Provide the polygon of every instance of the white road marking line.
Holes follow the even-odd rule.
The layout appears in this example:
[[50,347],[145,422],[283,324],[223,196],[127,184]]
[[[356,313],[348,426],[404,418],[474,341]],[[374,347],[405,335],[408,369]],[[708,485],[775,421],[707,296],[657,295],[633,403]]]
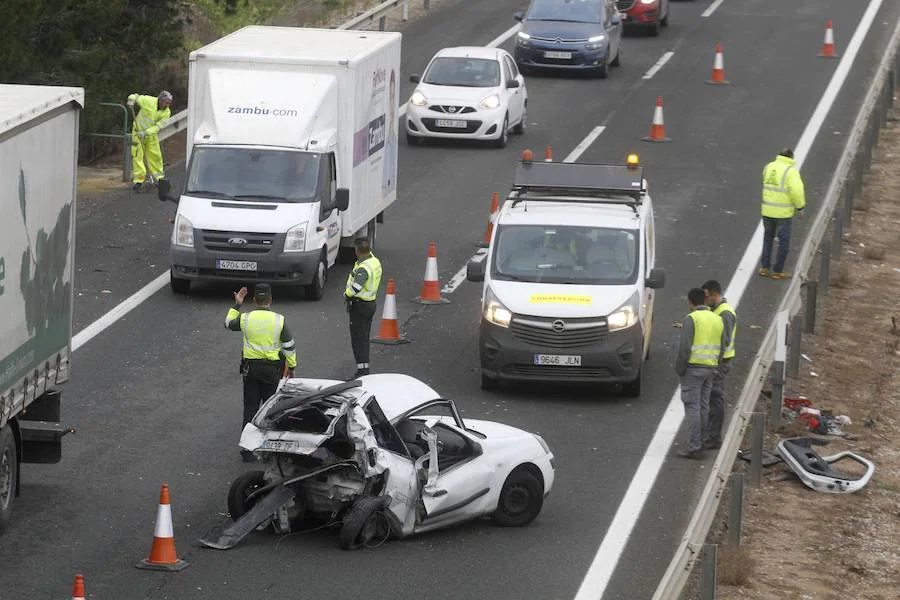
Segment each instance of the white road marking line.
[[[449,294],[454,292],[466,279],[466,273],[468,261],[467,264],[462,267],[441,289],[441,294]],[[487,255],[487,248],[481,248],[468,260],[473,260]]]
[[663,54],[657,62],[643,75],[643,79],[646,80],[650,79],[674,56],[674,52],[669,51]]
[[718,7],[722,4],[724,0],[715,0],[701,15],[701,17],[708,17],[712,15]]
[[569,163],[573,162],[602,134],[606,127],[604,126],[598,126],[593,129],[584,140],[583,139],[563,161],[565,163]]
[[[663,416],[576,595],[574,600],[598,600],[603,596],[663,464],[668,458],[669,451],[682,422],[684,415],[678,388],[676,388]],[[827,88],[802,134],[794,153],[799,167],[811,146],[847,77],[850,68],[867,34],[883,0],[871,0]],[[761,220],[725,292],[725,296],[736,308],[755,269],[762,247],[762,225]]]

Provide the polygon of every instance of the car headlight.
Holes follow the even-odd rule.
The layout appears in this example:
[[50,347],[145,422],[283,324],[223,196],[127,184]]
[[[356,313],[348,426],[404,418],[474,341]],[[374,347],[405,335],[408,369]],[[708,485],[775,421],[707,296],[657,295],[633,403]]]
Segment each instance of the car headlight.
[[638,313],[637,304],[637,296],[635,295],[627,302],[607,317],[608,331],[614,331],[624,329],[630,327],[636,322]]
[[286,233],[284,247],[284,252],[299,252],[305,250],[305,238],[307,226],[307,222],[303,222],[290,228]]
[[546,442],[540,435],[536,434],[532,434],[537,440],[541,447],[542,447],[546,454],[552,454],[551,450]]
[[427,100],[423,93],[416,89],[410,98],[410,103],[416,106],[426,106]]
[[194,247],[193,225],[189,220],[179,213],[176,221],[173,233],[173,243],[178,246],[190,247]]
[[481,108],[488,109],[494,109],[500,106],[500,99],[498,94],[492,94],[481,101],[479,105]]
[[523,32],[518,32],[516,40],[518,45],[525,47],[530,46],[529,41],[532,37],[528,34]]
[[644,5],[647,5],[654,4],[659,1],[657,0],[640,0],[640,3]]
[[607,38],[605,34],[601,34],[599,35],[590,37],[587,41],[586,45],[586,49],[590,50],[594,50],[602,48]]
[[508,328],[511,320],[512,314],[494,295],[488,288],[485,300],[483,314],[485,320],[493,324],[506,328]]

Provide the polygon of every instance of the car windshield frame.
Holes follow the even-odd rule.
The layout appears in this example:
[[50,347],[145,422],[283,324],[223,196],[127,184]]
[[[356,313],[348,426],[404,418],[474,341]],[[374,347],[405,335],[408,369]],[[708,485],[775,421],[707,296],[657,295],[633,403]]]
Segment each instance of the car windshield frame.
[[[451,56],[439,56],[434,58],[427,68],[422,78],[422,82],[429,85],[453,87],[487,88],[500,87],[502,80],[502,67],[499,60],[494,58]],[[459,75],[463,72],[458,67],[452,74],[449,67],[444,67],[449,63],[458,63],[464,61],[472,63],[493,63],[496,68],[495,78],[485,82],[479,82],[472,79],[467,80]],[[436,70],[442,70],[448,71],[439,73],[448,77],[452,75],[457,77],[457,81],[437,80],[433,79]]]
[[[640,244],[641,239],[640,230],[636,228],[597,226],[525,224],[507,224],[499,226],[494,240],[490,266],[491,278],[497,280],[536,283],[576,285],[630,285],[635,283],[640,272],[641,261]],[[518,243],[519,247],[508,249],[509,245]],[[520,255],[519,266],[515,262]]]
[[[546,21],[579,23],[606,26],[606,0],[533,0],[524,17],[523,21]],[[576,14],[565,14],[566,5],[576,6],[580,4],[596,6],[598,12],[595,20],[589,20],[585,18],[575,18]]]
[[314,203],[318,198],[323,154],[276,148],[262,148],[239,146],[201,145],[193,148],[186,176],[185,195],[247,202]]

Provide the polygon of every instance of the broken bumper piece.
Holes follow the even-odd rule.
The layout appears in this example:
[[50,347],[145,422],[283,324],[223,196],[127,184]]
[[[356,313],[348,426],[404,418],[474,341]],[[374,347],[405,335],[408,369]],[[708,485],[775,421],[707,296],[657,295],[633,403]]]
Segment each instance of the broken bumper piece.
[[[871,479],[875,468],[872,462],[850,451],[844,451],[834,455],[822,457],[811,447],[828,445],[830,441],[809,437],[799,437],[782,440],[778,445],[776,450],[786,464],[796,473],[804,484],[814,490],[827,493],[853,493],[863,488]],[[833,468],[833,464],[845,459],[853,460],[867,468],[861,477],[852,477]]]

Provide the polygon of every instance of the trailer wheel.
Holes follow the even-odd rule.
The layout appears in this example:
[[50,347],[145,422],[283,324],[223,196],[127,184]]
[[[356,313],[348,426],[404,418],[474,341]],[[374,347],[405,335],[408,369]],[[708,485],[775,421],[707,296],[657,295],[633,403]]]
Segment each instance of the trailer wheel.
[[0,429],[0,533],[4,530],[11,519],[13,502],[16,494],[16,490],[18,471],[18,462],[16,444],[11,428],[8,426]]

